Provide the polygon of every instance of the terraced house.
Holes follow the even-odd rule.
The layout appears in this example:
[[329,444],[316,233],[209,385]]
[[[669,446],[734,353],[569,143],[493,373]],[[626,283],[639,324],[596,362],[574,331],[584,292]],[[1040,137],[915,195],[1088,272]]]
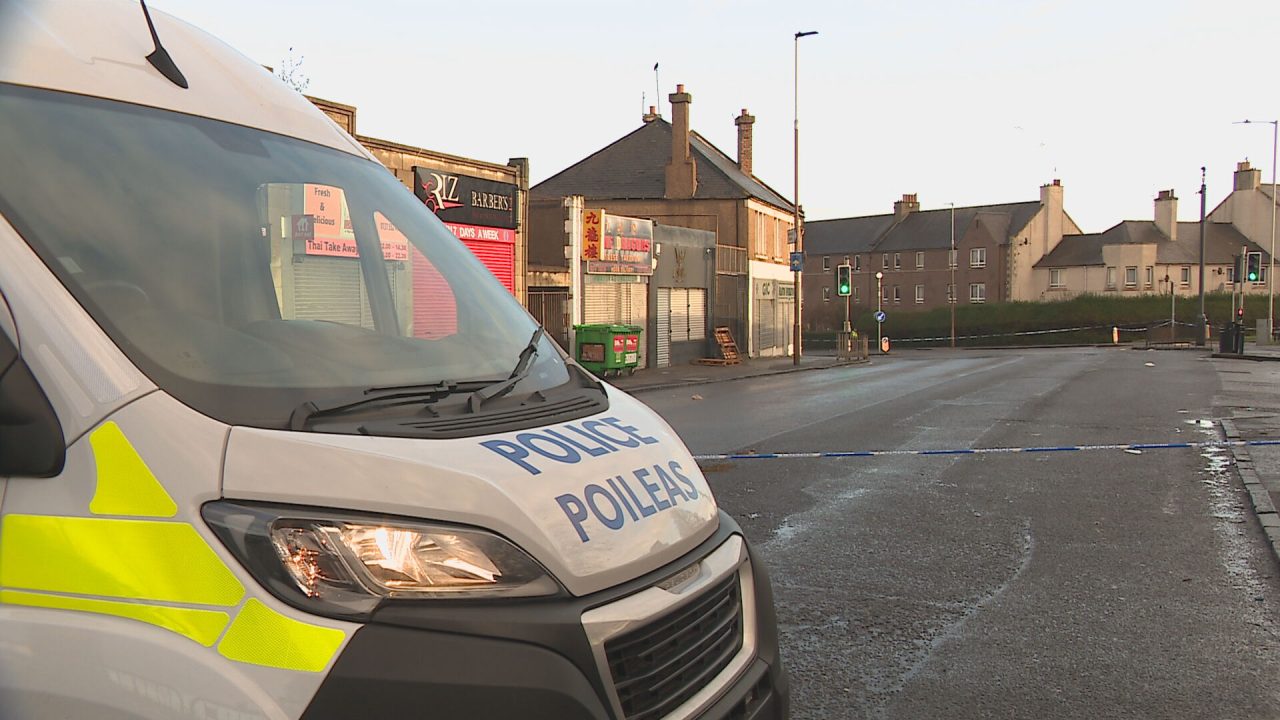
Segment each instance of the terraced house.
[[804,315],[806,331],[828,332],[840,328],[847,304],[835,291],[836,266],[846,262],[853,266],[852,294],[848,301],[852,317],[881,308],[887,313],[944,307],[954,298],[956,303],[980,303],[1036,299],[1037,291],[1033,270],[1038,262],[1058,246],[1065,236],[1082,232],[1063,208],[1063,186],[1057,179],[1041,188],[1039,201],[921,210],[917,195],[907,194],[894,203],[893,214],[811,221],[805,226]]

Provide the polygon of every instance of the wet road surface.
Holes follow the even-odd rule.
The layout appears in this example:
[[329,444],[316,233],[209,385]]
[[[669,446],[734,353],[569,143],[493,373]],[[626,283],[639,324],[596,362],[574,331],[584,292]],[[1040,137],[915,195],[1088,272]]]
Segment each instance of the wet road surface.
[[[723,507],[741,523],[773,574],[785,660],[792,674],[794,718],[1280,717],[1280,581],[1223,449],[942,456],[707,462],[703,467]],[[1218,440],[1211,418],[1218,375],[1197,353],[1107,349],[906,352],[862,366],[647,393],[640,396],[669,420],[695,454],[745,451],[912,450]]]

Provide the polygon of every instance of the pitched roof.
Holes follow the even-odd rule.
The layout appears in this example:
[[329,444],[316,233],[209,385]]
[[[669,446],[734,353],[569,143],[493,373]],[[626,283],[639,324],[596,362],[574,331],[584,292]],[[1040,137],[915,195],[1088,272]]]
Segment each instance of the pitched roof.
[[[1101,233],[1064,236],[1061,242],[1034,267],[1104,266],[1103,246],[1130,244],[1152,244],[1156,246],[1156,263],[1189,265],[1199,263],[1199,222],[1178,222],[1177,241],[1170,240],[1152,221],[1123,221]],[[1248,246],[1250,252],[1264,252],[1262,248],[1246,239],[1234,226],[1228,223],[1210,222],[1205,224],[1205,264],[1230,264],[1241,246]]]
[[[810,221],[805,224],[806,251],[818,253],[853,253],[869,251],[903,251],[951,248],[952,238],[952,208],[910,212],[901,222],[896,222],[893,214]],[[958,243],[966,232],[977,223],[1001,244],[1005,244],[1028,224],[1042,206],[1039,201],[954,208],[955,239]]]
[[[665,195],[665,169],[670,159],[673,129],[669,122],[660,118],[644,124],[635,130],[531,188],[531,193],[540,196],[561,196],[579,194],[591,198],[624,199],[662,199]],[[690,149],[697,165],[697,186],[694,199],[725,199],[754,198],[788,212],[794,211],[791,203],[758,179],[743,172],[734,161],[696,132],[690,132]]]

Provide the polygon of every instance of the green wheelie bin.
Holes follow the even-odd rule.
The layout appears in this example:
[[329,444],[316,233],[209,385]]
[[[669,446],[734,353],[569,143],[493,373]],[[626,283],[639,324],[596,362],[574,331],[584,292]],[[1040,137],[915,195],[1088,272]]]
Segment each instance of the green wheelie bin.
[[620,375],[625,372],[631,375],[639,364],[639,345],[643,328],[637,325],[611,324],[586,324],[574,326],[577,349],[577,360],[582,366],[598,376]]

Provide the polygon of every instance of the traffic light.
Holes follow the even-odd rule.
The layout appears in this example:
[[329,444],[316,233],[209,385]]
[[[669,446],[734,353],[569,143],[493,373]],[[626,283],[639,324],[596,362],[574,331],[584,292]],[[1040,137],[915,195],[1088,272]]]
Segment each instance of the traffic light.
[[837,266],[836,283],[837,295],[843,297],[851,296],[851,279],[852,267],[848,264],[842,264]]
[[1249,252],[1247,255],[1245,278],[1250,282],[1259,282],[1261,278],[1262,256],[1262,252]]

